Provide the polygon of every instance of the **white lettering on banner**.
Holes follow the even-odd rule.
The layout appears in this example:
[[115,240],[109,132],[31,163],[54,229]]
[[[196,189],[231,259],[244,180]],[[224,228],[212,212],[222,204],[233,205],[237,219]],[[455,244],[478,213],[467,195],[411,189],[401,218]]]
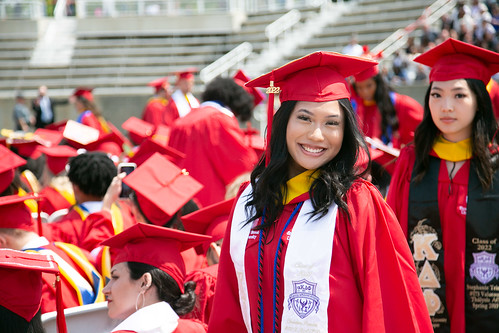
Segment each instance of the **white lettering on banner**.
[[425,259],[432,261],[438,260],[438,254],[434,250],[431,244],[438,239],[437,234],[415,234],[412,238],[414,245],[414,252],[413,256],[416,261],[421,261]]
[[424,289],[423,292],[424,297],[430,316],[434,316],[441,306],[441,301],[438,295],[436,294],[435,293],[433,289]]
[[423,267],[419,276],[419,282],[422,288],[440,288],[441,286],[435,273],[429,261],[425,261]]

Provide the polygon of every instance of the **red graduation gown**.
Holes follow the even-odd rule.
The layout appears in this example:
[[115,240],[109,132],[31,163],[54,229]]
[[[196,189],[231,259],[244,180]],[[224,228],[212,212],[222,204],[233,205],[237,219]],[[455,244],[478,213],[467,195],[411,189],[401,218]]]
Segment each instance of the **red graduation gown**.
[[246,145],[243,132],[240,128],[236,118],[222,112],[218,107],[203,105],[199,109],[194,109],[184,117],[176,120],[172,127],[169,142],[170,146],[186,154],[185,158],[181,161],[179,167],[184,168],[197,180],[205,186],[196,196],[203,207],[224,200],[227,185],[231,183],[235,178],[241,174],[252,170],[257,161],[257,157],[254,151]]
[[[350,221],[345,213],[339,209],[336,222],[329,278],[330,297],[327,310],[328,320],[328,331],[337,333],[374,332],[432,332],[430,320],[419,285],[410,251],[396,218],[374,186],[363,180],[358,180],[350,188],[345,198],[349,208]],[[241,312],[237,283],[233,262],[229,252],[230,244],[231,217],[222,249],[215,298],[209,324],[209,332],[241,332],[246,331]],[[246,245],[245,260],[247,283],[253,332],[257,332],[257,278],[258,238],[248,240]],[[263,279],[263,303],[265,321],[264,332],[272,332],[272,279]],[[281,233],[283,227],[297,203],[308,199],[308,192],[290,201],[276,223],[276,235]],[[272,263],[278,240],[275,236],[265,246],[263,263]],[[282,313],[284,296],[282,292],[277,300],[279,314]],[[284,259],[287,243],[285,233],[282,257]],[[282,277],[278,289],[285,290]],[[292,230],[296,217],[291,222],[288,228]],[[281,278],[285,263],[280,265]]]
[[[414,136],[414,132],[416,128],[422,120],[424,111],[422,106],[415,100],[408,96],[395,93],[395,102],[394,106],[399,122],[398,134],[393,135],[392,142],[394,148],[400,148],[413,140]],[[382,134],[381,123],[381,115],[376,104],[365,106],[363,100],[358,97],[355,98],[357,105],[357,112],[359,123],[364,134],[369,137],[381,139]]]
[[[59,241],[74,244],[88,251],[92,251],[95,248],[103,241],[116,234],[112,223],[111,216],[108,212],[101,211],[90,214],[85,218],[73,206],[66,216],[59,221],[44,225],[44,234],[50,241]],[[136,223],[128,210],[121,206],[121,213],[123,220],[123,230]]]
[[194,271],[186,275],[185,282],[192,281],[196,282],[196,286],[197,304],[193,311],[185,316],[183,318],[191,318],[198,319],[206,323],[208,323],[212,309],[218,270],[218,264]]
[[[445,161],[442,159],[438,179],[438,201],[442,234],[442,241],[444,253],[444,268],[446,284],[446,302],[453,333],[465,333],[465,318],[464,314],[465,302],[465,266],[466,238],[466,214],[468,187],[468,181],[470,169],[469,159],[458,171],[451,182],[449,178]],[[415,151],[413,146],[409,146],[402,150],[397,162],[387,197],[387,203],[391,206],[400,222],[403,230],[407,238],[410,181],[415,159]]]

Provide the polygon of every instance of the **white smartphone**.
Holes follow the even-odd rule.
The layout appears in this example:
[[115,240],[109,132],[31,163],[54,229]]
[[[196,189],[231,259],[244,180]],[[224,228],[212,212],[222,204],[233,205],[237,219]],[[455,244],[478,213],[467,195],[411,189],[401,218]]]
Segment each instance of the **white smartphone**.
[[[137,166],[136,163],[119,163],[118,166],[118,174],[124,172],[128,175],[135,170]],[[121,198],[128,198],[132,191],[132,190],[129,186],[124,183],[122,183],[122,189],[120,195]]]

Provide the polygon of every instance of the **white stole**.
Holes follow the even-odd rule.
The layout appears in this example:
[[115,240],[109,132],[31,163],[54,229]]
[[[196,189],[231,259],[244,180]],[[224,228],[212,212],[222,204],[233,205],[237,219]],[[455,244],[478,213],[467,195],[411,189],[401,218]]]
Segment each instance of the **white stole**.
[[183,117],[188,114],[191,110],[193,108],[197,108],[199,107],[199,103],[195,97],[190,93],[187,93],[185,96],[180,89],[178,89],[172,94],[172,98],[176,104],[179,115],[179,117]]
[[[286,251],[283,274],[284,278],[284,297],[283,312],[281,322],[281,331],[305,331],[328,332],[328,320],[327,311],[330,294],[329,283],[329,276],[337,211],[337,205],[333,204],[324,217],[309,220],[313,207],[309,198],[303,204],[292,230]],[[251,318],[244,262],[246,244],[249,237],[258,237],[259,233],[251,230],[253,225],[249,224],[242,226],[244,221],[248,221],[251,215],[247,215],[245,210],[246,196],[251,194],[252,190],[251,185],[248,185],[237,202],[234,212],[231,228],[230,253],[233,261],[237,279],[242,314],[248,332],[252,332],[251,327]]]

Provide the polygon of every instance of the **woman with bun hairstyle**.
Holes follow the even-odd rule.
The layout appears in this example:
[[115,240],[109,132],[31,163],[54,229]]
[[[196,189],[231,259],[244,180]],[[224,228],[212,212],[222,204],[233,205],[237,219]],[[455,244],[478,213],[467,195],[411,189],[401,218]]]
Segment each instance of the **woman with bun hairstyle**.
[[196,285],[193,281],[184,283],[185,273],[185,266],[180,253],[184,250],[211,240],[208,236],[199,235],[157,226],[139,223],[101,243],[108,246],[117,253],[111,271],[111,279],[103,290],[108,302],[108,314],[110,318],[123,320],[112,332],[158,333],[205,332],[207,327],[199,321],[181,319],[178,317],[187,314],[193,310],[196,300],[195,289]]

